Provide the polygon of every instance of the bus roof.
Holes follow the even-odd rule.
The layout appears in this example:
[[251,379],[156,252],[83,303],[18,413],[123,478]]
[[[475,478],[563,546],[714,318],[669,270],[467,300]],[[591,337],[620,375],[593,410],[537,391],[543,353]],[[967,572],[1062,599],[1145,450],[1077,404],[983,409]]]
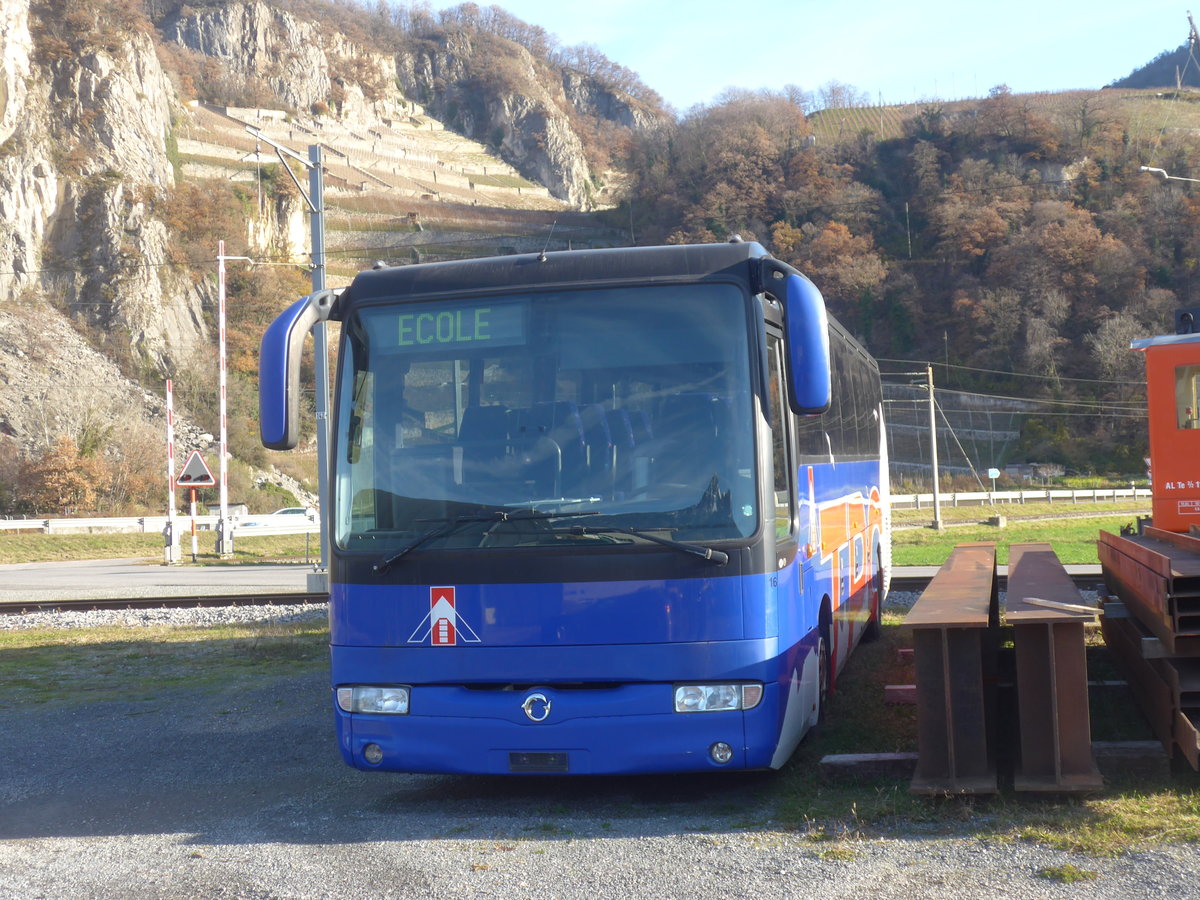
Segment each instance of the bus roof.
[[339,299],[339,306],[382,298],[528,286],[536,287],[578,283],[597,284],[637,281],[699,280],[724,274],[745,281],[749,275],[744,263],[769,256],[757,242],[558,251],[539,254],[524,254],[382,268],[360,272]]

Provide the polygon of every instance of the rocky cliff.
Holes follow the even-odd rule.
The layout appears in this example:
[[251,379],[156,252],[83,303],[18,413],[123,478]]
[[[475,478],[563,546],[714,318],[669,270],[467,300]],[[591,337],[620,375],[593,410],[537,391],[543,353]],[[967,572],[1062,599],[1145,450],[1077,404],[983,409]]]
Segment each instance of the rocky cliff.
[[[95,415],[161,422],[161,379],[185,372],[194,359],[210,358],[215,287],[208,243],[182,251],[179,232],[218,210],[180,205],[187,165],[213,182],[193,182],[191,198],[211,203],[216,193],[242,205],[224,212],[246,246],[293,261],[306,237],[302,202],[290,188],[264,196],[261,158],[249,175],[245,144],[205,145],[184,160],[179,148],[193,134],[195,97],[211,102],[214,116],[237,104],[274,108],[280,121],[295,121],[302,146],[332,117],[369,154],[372,135],[407,144],[387,161],[397,183],[409,178],[413,200],[473,206],[508,191],[518,209],[557,204],[542,188],[579,210],[594,206],[603,174],[590,160],[580,125],[602,120],[626,129],[644,128],[655,115],[620,93],[541,59],[513,41],[460,29],[382,41],[358,27],[353,41],[329,23],[350,9],[330,3],[320,22],[304,18],[321,2],[294,6],[250,0],[187,6],[168,0],[0,0],[0,442],[27,455],[62,435],[78,437]],[[419,142],[421,127],[434,140],[443,125],[478,141],[484,184],[467,167],[453,170]],[[381,181],[344,153],[339,188],[349,196]],[[258,206],[235,187],[257,178]],[[513,166],[493,165],[488,149]],[[245,142],[244,128],[226,116]],[[419,164],[433,170],[423,182]]]
[[[65,431],[77,403],[49,386],[78,386],[74,395],[99,407],[134,389],[115,366],[83,365],[85,340],[135,367],[167,370],[207,338],[200,292],[165,265],[166,226],[151,213],[146,199],[174,183],[173,168],[166,152],[176,94],[160,65],[152,36],[140,30],[106,29],[102,10],[93,21],[52,19],[53,10],[22,0],[0,0],[0,257],[0,305],[8,334],[25,327],[40,347],[35,360],[44,384],[0,395],[0,431],[28,443],[43,437],[30,423],[62,420]],[[34,357],[11,353],[0,361],[0,386],[13,388],[14,372],[30,365]],[[52,404],[49,414],[35,407]]]
[[161,27],[166,38],[227,65],[241,79],[266,84],[284,105],[300,111],[330,110],[341,119],[365,127],[406,114],[414,100],[455,130],[491,148],[526,177],[545,186],[555,196],[582,210],[593,206],[604,173],[592,170],[578,127],[582,118],[601,120],[615,127],[637,130],[662,120],[663,114],[590,77],[539,59],[518,43],[478,31],[437,29],[427,36],[394,36],[399,48],[390,54],[348,41],[344,36],[259,0],[170,16]]
[[581,141],[567,112],[570,107],[562,86],[524,47],[510,43],[499,45],[494,37],[485,39],[485,46],[479,46],[480,36],[458,31],[421,43],[396,59],[400,81],[407,93],[420,98],[428,108],[454,128],[499,150],[500,155],[526,176],[549,187],[551,193],[579,208],[590,208],[595,187]]
[[341,34],[300,18],[283,8],[255,0],[194,12],[183,11],[167,18],[160,26],[164,38],[224,64],[243,80],[263,82],[283,107],[305,112],[317,109],[332,110],[337,116],[367,124],[403,114],[407,104],[395,85],[395,63],[392,57],[349,42]]

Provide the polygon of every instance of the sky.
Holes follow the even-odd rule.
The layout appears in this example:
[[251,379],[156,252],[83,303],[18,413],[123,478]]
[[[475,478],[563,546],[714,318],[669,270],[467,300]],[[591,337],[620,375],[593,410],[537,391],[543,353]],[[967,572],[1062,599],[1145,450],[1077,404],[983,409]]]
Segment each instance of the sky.
[[[477,0],[480,6],[498,5],[555,36],[563,46],[592,43],[611,59],[633,70],[679,112],[712,100],[727,87],[779,89],[791,83],[811,92],[832,81],[849,84],[884,104],[985,96],[992,87],[1005,83],[1015,93],[1101,87],[1186,41],[1188,35],[1187,2],[1108,0],[1012,0],[996,4],[967,0],[892,0],[762,0],[758,2],[634,0]],[[434,2],[435,9],[457,4]]]

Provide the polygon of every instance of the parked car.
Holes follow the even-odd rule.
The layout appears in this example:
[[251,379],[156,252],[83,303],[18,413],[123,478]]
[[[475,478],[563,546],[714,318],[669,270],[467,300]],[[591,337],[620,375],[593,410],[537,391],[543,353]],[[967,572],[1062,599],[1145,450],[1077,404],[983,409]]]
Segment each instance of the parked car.
[[281,515],[306,515],[316,519],[316,513],[315,509],[307,507],[288,507],[279,509],[270,514],[274,516]]

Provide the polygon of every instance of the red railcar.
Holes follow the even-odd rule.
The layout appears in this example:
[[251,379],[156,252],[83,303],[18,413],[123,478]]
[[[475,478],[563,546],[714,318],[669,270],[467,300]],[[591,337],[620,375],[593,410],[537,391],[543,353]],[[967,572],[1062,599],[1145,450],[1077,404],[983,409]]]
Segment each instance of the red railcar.
[[1146,359],[1151,473],[1153,492],[1152,518],[1155,528],[1176,532],[1187,532],[1192,524],[1200,524],[1200,334],[1177,334],[1137,340],[1132,343],[1133,349],[1143,351]]

